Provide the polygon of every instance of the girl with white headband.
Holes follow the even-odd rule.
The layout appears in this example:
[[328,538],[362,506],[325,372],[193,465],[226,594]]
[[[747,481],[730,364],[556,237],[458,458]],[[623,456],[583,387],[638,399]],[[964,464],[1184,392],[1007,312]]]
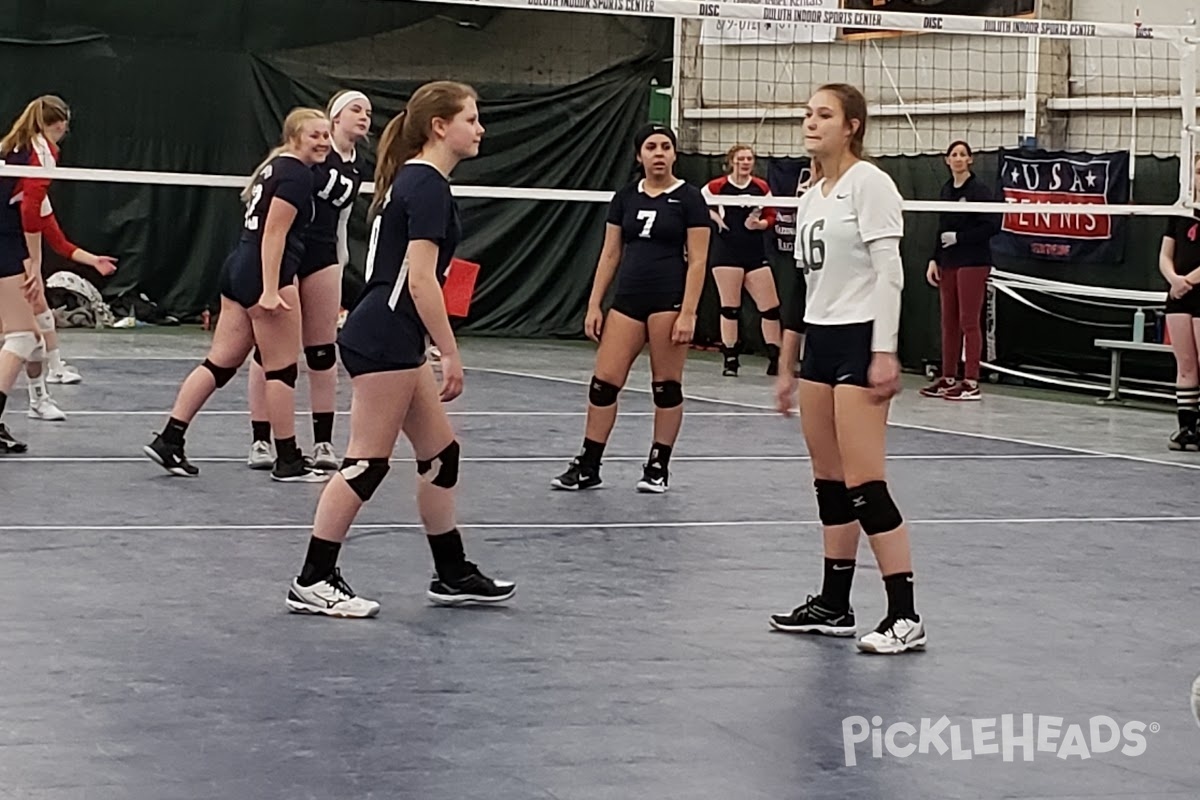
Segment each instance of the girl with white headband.
[[[359,91],[343,90],[332,97],[326,110],[332,125],[332,149],[325,161],[313,166],[315,215],[304,236],[305,252],[298,271],[304,354],[308,368],[314,437],[313,468],[335,471],[340,465],[331,441],[336,402],[337,368],[335,343],[341,303],[342,269],[348,261],[347,223],[363,179],[361,161],[355,145],[367,137],[371,124],[372,107],[368,98]],[[271,469],[274,463],[270,446],[271,431],[267,413],[264,373],[256,352],[250,372],[249,394],[253,436],[248,465],[255,469]]]

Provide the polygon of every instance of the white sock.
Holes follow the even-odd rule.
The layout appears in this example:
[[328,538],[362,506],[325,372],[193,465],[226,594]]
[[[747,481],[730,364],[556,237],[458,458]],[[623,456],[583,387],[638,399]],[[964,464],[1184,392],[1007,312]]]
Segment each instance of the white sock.
[[48,391],[46,387],[46,373],[44,365],[43,371],[37,378],[27,377],[29,400],[31,406],[35,405],[48,395]]
[[63,363],[61,358],[59,349],[47,350],[45,364],[47,368],[53,371],[59,371],[63,368]]

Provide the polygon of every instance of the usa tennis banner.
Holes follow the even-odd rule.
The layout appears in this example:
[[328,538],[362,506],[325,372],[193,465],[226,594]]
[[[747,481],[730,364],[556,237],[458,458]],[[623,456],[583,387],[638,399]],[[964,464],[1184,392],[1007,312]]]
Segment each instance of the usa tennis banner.
[[[1094,204],[1122,204],[1130,202],[1129,153],[1125,151],[1096,154],[1073,152],[1032,150],[1002,150],[999,162],[999,187],[1005,202],[1024,207],[1003,215],[1001,231],[992,241],[994,252],[1018,258],[1087,263],[1120,261],[1123,257],[1126,221],[1124,217],[1088,213],[1086,206]],[[1079,213],[1038,213],[1035,206],[1040,203],[1076,203],[1080,205]]]

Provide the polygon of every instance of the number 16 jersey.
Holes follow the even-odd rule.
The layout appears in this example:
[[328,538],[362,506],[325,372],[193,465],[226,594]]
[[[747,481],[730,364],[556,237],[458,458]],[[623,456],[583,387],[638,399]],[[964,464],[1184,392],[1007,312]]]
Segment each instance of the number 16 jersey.
[[831,188],[824,178],[804,194],[797,209],[795,252],[796,267],[804,273],[806,284],[806,306],[804,322],[816,325],[839,325],[874,321],[873,298],[877,274],[872,264],[868,245],[876,240],[902,237],[904,231],[902,198],[892,179],[875,165],[865,161],[859,161],[846,170]]

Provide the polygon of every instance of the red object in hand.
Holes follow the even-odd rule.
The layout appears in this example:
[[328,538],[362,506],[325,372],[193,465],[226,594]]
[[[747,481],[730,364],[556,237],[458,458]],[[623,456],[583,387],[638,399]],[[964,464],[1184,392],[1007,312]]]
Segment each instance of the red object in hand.
[[456,258],[453,258],[446,274],[446,279],[443,288],[443,295],[448,316],[465,318],[468,314],[476,282],[480,268],[479,264]]

